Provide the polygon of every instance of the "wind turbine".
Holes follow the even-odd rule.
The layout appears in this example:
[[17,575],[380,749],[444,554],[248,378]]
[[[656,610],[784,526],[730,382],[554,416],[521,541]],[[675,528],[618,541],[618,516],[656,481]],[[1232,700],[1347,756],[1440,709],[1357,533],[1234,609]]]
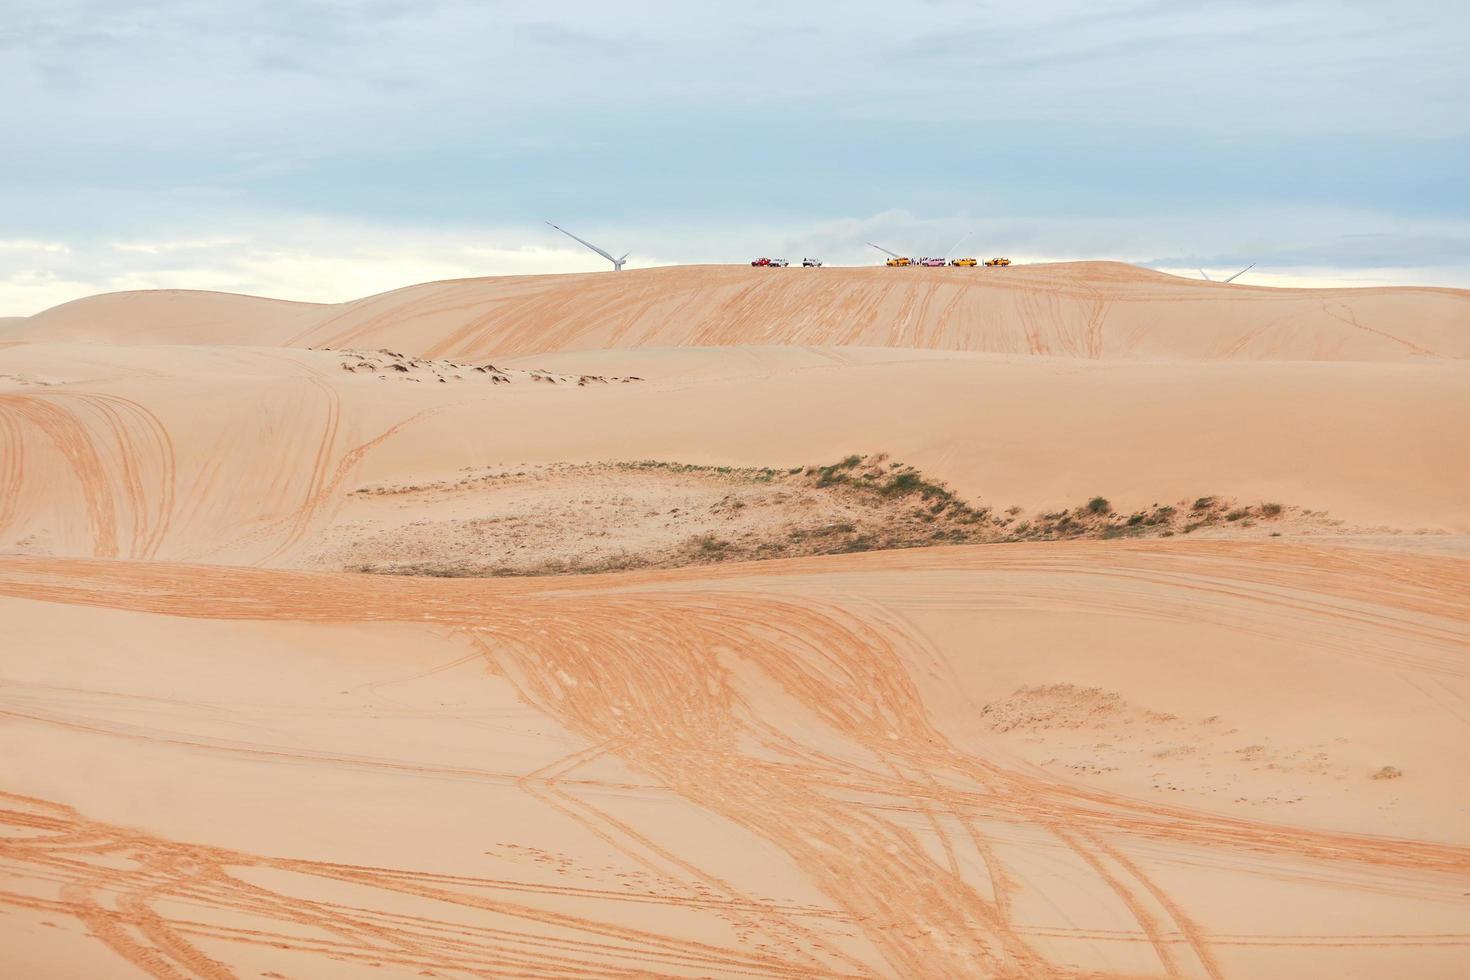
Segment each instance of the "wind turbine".
[[943,254],[943,258],[948,259],[953,255],[960,246],[973,236],[973,231],[967,233],[952,245],[950,249]]
[[601,248],[587,241],[556,225],[548,220],[548,225],[612,262],[615,271],[621,271],[624,264],[630,253],[626,253],[621,257],[615,257]]
[[897,253],[893,252],[874,243],[868,242],[868,245],[894,258],[904,258]]
[[[1218,281],[1224,283],[1229,283],[1254,267],[1255,263],[1253,263],[1228,278]],[[1200,271],[1205,280],[1214,282],[1217,281],[1210,277],[1202,268]]]

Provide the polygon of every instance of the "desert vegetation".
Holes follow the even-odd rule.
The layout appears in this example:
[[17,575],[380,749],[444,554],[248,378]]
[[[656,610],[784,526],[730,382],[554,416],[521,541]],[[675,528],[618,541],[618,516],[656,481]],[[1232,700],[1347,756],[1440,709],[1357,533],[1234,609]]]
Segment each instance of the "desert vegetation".
[[[472,512],[482,500],[486,516],[414,524],[339,555],[338,566],[361,572],[452,577],[524,576],[595,573],[963,544],[1177,536],[1215,529],[1238,531],[1266,523],[1277,524],[1296,511],[1277,503],[1245,504],[1211,495],[1119,513],[1105,496],[1095,495],[1074,507],[1030,512],[1015,504],[1002,510],[967,500],[915,467],[879,454],[852,454],[829,464],[788,467],[736,467],[657,460],[493,469],[435,483],[360,487],[353,496],[461,497]],[[532,528],[536,539],[531,547],[507,544]],[[566,489],[565,504],[552,502],[558,486]],[[618,486],[617,494],[603,500],[605,485]],[[617,524],[622,537],[608,533],[607,523]]]

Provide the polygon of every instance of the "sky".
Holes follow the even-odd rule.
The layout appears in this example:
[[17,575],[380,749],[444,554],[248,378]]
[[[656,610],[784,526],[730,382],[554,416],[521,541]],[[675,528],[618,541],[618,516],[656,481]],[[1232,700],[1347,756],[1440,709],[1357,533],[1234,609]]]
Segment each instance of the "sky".
[[451,0],[0,0],[0,315],[25,315],[89,293],[136,288],[204,288],[334,302],[433,278],[609,269],[608,263],[545,226],[549,218],[641,266],[816,255],[835,265],[879,262],[868,240],[908,254],[943,254],[967,234],[961,253],[1026,261],[1113,258],[1189,275],[1225,275],[1257,262],[1244,280],[1263,285],[1470,284],[1470,5],[1459,0],[1215,0],[1207,5],[1151,0],[690,2]]

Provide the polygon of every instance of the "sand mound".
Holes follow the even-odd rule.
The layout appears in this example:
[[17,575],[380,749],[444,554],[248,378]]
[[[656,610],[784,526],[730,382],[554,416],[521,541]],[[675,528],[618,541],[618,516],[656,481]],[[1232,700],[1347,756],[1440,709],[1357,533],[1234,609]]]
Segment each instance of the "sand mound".
[[1100,497],[1069,510],[1029,513],[1015,505],[1000,513],[968,503],[915,469],[880,455],[852,455],[833,464],[785,469],[717,467],[653,461],[619,463],[524,465],[467,471],[456,480],[410,485],[375,485],[352,490],[332,525],[320,534],[325,549],[308,563],[336,570],[451,577],[587,573],[975,543],[1159,537],[1227,531],[1236,538],[1331,527],[1326,518],[1277,504],[1244,506],[1210,497],[1119,515]]
[[1094,262],[987,269],[756,269],[734,266],[673,267],[621,273],[476,279],[424,284],[330,307],[228,295],[177,291],[111,294],[73,302],[39,314],[7,334],[36,342],[170,343],[388,349],[422,357],[469,359],[603,348],[778,344],[906,347],[1094,359],[1290,360],[1392,360],[1470,356],[1470,291],[1421,288],[1323,290],[1271,289],[1182,279],[1126,265]]

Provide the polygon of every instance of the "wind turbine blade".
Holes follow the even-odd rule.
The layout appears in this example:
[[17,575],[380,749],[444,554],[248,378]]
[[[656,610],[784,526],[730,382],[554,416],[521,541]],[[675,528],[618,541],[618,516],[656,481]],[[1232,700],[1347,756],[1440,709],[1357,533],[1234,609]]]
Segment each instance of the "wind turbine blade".
[[1199,270],[1204,279],[1208,281],[1215,281],[1201,268]]
[[967,232],[963,237],[954,243],[949,250],[943,253],[943,257],[947,259],[966,241],[973,235],[973,232]]
[[550,226],[571,238],[610,261],[616,263],[617,260],[609,253],[601,248],[573,234],[548,220],[546,223]]
[[1226,279],[1222,281],[1226,283],[1231,282],[1254,267],[1255,263],[1253,263]]
[[893,252],[874,243],[868,242],[868,245],[894,258],[899,258],[898,253]]
[[623,254],[623,256],[615,260],[616,263],[620,265],[627,259],[631,252]]

